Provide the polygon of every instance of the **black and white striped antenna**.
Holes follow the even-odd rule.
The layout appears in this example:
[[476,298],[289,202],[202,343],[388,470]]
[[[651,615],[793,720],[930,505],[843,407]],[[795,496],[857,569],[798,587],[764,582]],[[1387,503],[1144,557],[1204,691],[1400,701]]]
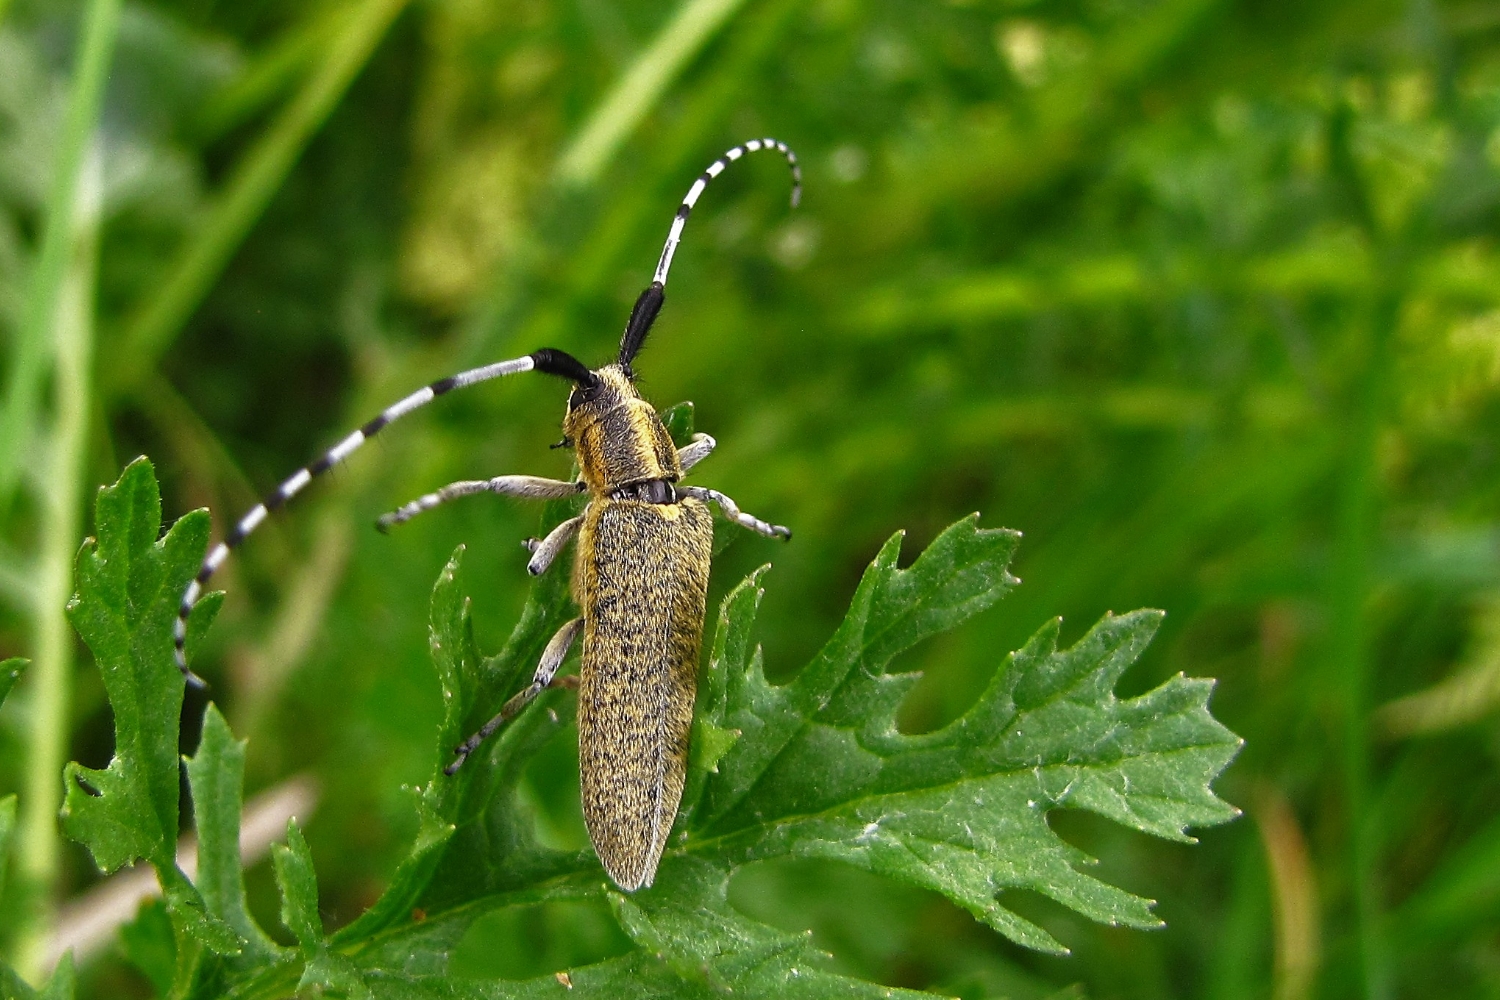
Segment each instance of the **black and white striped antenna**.
[[792,176],[791,207],[798,207],[801,194],[801,171],[796,155],[785,143],[773,138],[751,139],[732,148],[713,162],[693,183],[676,212],[651,284],[637,299],[622,339],[618,362],[628,370],[631,362],[639,351],[664,301],[664,291],[673,259],[689,216],[709,182],[720,175],[729,165],[747,154],[763,150],[776,150],[786,158]]
[[[302,491],[311,481],[341,463],[386,426],[451,391],[499,377],[533,370],[565,377],[586,388],[597,383],[597,376],[578,360],[560,350],[544,348],[529,355],[469,370],[431,383],[386,408],[378,416],[345,437],[314,462],[297,470],[266,498],[248,511],[208,554],[183,594],[174,628],[175,661],[189,683],[202,687],[206,683],[189,669],[185,651],[188,620],[207,583],[232,552],[274,512]],[[664,285],[687,218],[709,182],[745,154],[771,148],[786,156],[792,175],[791,203],[794,208],[800,200],[801,175],[796,156],[784,142],[767,138],[750,140],[731,149],[711,164],[694,182],[677,211],[651,285],[637,301],[628,322],[618,362],[626,368],[640,348],[664,300]]]
[[689,215],[710,181],[720,175],[729,165],[746,154],[765,149],[774,149],[787,158],[793,181],[789,204],[794,208],[799,205],[801,193],[801,171],[795,153],[783,142],[770,138],[749,141],[733,148],[717,159],[694,181],[678,209],[656,269],[652,283],[665,286],[673,258]]
[[312,463],[299,469],[239,520],[220,543],[208,553],[194,579],[185,589],[174,626],[174,646],[177,665],[189,682],[202,687],[205,682],[188,668],[185,651],[187,621],[206,584],[227,558],[268,516],[303,490],[311,481],[345,460],[386,426],[451,391],[503,376],[535,370],[568,378],[582,385],[593,385],[597,379],[581,362],[561,351],[545,348],[530,355],[477,368],[433,382],[389,406],[377,416],[345,437]]

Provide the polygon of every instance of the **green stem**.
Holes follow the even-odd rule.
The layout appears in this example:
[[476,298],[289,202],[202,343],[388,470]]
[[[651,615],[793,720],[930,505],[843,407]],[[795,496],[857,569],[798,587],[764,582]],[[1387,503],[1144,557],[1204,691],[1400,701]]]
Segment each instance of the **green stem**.
[[1386,1000],[1391,994],[1376,875],[1379,830],[1370,815],[1369,704],[1370,632],[1366,606],[1370,593],[1370,554],[1377,526],[1378,500],[1377,447],[1390,376],[1392,344],[1400,297],[1386,292],[1375,302],[1364,369],[1357,384],[1346,462],[1339,496],[1330,607],[1333,632],[1331,658],[1343,699],[1343,770],[1351,838],[1353,887],[1364,993],[1371,1000]]
[[1378,263],[1377,288],[1371,302],[1369,335],[1353,389],[1346,457],[1338,500],[1332,575],[1329,582],[1330,664],[1343,699],[1342,762],[1351,849],[1350,861],[1361,977],[1366,1000],[1389,1000],[1392,988],[1377,875],[1379,847],[1377,818],[1371,813],[1369,737],[1370,626],[1366,608],[1371,592],[1370,556],[1378,528],[1378,439],[1386,408],[1393,356],[1393,343],[1408,268],[1399,247],[1381,227],[1353,150],[1354,108],[1340,104],[1328,122],[1330,171],[1350,215],[1365,235]]
[[194,136],[204,142],[215,140],[251,119],[295,87],[310,67],[317,64],[319,57],[336,38],[348,13],[337,6],[313,13],[301,24],[287,31],[253,59],[233,81],[207,101],[194,118]]
[[209,211],[206,219],[182,250],[158,291],[135,315],[124,332],[121,348],[110,364],[112,390],[125,393],[143,387],[146,376],[200,303],[265,209],[315,132],[322,126],[408,0],[367,0],[355,9],[311,77],[242,160]]
[[635,61],[595,111],[561,157],[557,170],[559,180],[567,186],[584,186],[592,183],[631,133],[657,103],[675,77],[742,4],[744,0],[687,0]]
[[65,608],[72,591],[73,560],[81,536],[80,513],[83,506],[85,453],[89,426],[94,323],[93,308],[102,189],[101,155],[96,141],[80,176],[72,227],[74,256],[60,289],[53,346],[56,414],[48,492],[42,514],[42,545],[34,610],[35,640],[30,746],[20,844],[20,868],[33,903],[20,939],[21,971],[35,981],[48,970],[42,968],[47,936],[50,931],[59,861],[57,814],[62,800],[61,774],[68,741],[73,642]]
[[36,432],[48,351],[65,276],[74,259],[74,225],[80,166],[85,146],[96,126],[117,32],[120,0],[90,0],[75,56],[75,71],[52,171],[52,186],[48,197],[41,246],[34,268],[26,310],[16,338],[3,412],[0,416],[0,511],[7,505],[17,482],[20,467]]

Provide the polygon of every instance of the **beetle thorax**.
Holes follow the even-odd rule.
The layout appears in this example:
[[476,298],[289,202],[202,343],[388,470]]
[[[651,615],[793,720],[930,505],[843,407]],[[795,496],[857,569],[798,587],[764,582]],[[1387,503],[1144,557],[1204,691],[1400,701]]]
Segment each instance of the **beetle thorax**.
[[641,397],[620,365],[608,365],[596,371],[600,383],[595,387],[574,389],[563,425],[564,433],[573,443],[581,473],[591,493],[606,493],[629,484],[662,479],[675,482],[682,475],[676,448],[654,408]]

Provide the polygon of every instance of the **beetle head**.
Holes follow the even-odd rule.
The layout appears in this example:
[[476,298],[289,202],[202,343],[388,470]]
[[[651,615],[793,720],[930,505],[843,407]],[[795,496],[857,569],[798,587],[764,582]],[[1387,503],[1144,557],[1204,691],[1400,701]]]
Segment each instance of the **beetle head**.
[[579,415],[599,415],[641,398],[634,386],[632,376],[624,365],[616,363],[607,365],[589,373],[591,381],[577,380],[568,400],[568,416],[571,421],[575,413]]
[[626,364],[618,362],[604,366],[597,370],[590,370],[582,362],[563,351],[552,348],[545,348],[531,354],[537,371],[566,378],[575,383],[568,402],[568,421],[573,422],[576,413],[578,418],[596,417],[634,401],[641,401],[633,383],[633,375]]

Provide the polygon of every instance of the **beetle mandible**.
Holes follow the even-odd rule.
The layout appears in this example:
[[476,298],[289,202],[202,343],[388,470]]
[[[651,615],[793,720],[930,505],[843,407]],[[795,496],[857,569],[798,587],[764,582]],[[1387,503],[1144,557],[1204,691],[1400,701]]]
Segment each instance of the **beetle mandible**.
[[564,624],[547,644],[530,684],[504,704],[497,716],[457,748],[445,773],[451,776],[483,741],[551,684],[574,641],[582,634],[578,719],[582,801],[589,836],[607,873],[625,891],[651,885],[684,789],[712,544],[711,502],[729,519],[762,535],[790,539],[791,531],[743,513],[729,497],[709,488],[678,485],[682,477],[716,447],[714,439],[702,433],[678,450],[656,411],[636,390],[632,364],[662,306],[668,273],[688,216],[708,183],[745,154],[769,148],[784,154],[792,174],[791,205],[799,202],[801,178],[796,156],[785,143],[769,138],[748,141],[729,150],[695,180],[676,213],[652,281],[633,306],[616,361],[596,370],[552,347],[441,379],[401,399],[290,477],[245,515],[207,556],[184,594],[174,628],[175,660],[190,684],[204,683],[187,666],[185,647],[187,618],[211,576],[265,518],[391,423],[454,389],[529,370],[560,376],[574,382],[563,423],[564,441],[574,447],[581,479],[571,482],[520,475],[456,482],[399,508],[377,522],[382,530],[457,498],[486,492],[538,500],[589,495],[584,512],[560,524],[541,540],[529,540],[528,572],[538,576],[576,538],[572,590],[583,615]]

